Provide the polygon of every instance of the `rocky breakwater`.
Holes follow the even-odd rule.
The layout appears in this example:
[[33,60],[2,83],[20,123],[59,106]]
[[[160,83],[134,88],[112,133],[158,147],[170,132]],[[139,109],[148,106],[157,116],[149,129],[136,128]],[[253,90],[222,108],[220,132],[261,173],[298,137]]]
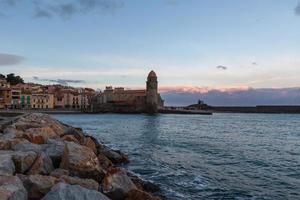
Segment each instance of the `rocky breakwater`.
[[119,151],[115,151],[100,143],[94,138],[83,133],[82,129],[69,126],[58,121],[45,114],[39,114],[35,113],[22,116],[12,124],[7,126],[0,134],[0,199],[19,200],[33,199],[56,200],[109,200],[159,200],[160,198],[153,195],[160,189],[155,185],[141,179],[133,175],[120,166],[129,162],[128,157]]

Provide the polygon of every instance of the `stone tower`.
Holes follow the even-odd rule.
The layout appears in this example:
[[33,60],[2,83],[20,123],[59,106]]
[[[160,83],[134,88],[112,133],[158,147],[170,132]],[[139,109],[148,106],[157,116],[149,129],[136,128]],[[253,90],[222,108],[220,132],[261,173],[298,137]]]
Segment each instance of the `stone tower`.
[[153,71],[151,71],[148,75],[146,85],[146,112],[152,114],[157,113],[158,111],[158,85],[156,73]]

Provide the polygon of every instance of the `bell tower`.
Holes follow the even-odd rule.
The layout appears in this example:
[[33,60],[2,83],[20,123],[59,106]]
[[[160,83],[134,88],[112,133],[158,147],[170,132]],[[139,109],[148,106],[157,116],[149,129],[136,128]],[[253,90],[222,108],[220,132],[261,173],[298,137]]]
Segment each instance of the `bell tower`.
[[148,75],[146,85],[146,112],[152,114],[157,113],[158,111],[158,85],[156,73],[152,70]]

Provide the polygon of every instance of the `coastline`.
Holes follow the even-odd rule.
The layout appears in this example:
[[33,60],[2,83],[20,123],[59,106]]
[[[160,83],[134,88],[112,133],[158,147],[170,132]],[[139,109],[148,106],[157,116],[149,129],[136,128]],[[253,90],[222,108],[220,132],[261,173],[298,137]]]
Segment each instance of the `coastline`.
[[[82,129],[70,126],[55,119],[46,114],[36,113],[26,113],[12,118],[6,124],[2,124],[2,130],[0,136],[0,195],[8,199],[58,199],[90,199],[135,200],[140,199],[159,200],[159,187],[152,183],[141,179],[125,169],[122,166],[129,162],[128,156],[118,150],[114,150],[99,142],[93,137],[84,133]],[[57,194],[65,194],[63,198]]]

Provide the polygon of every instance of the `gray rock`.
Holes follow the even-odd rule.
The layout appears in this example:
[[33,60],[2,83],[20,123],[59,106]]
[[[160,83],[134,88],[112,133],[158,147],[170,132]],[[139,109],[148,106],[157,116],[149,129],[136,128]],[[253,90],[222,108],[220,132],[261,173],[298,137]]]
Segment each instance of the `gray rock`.
[[27,200],[27,192],[23,185],[21,181],[18,177],[14,176],[0,176],[0,199],[3,200]]
[[60,163],[60,168],[68,170],[72,176],[77,176],[81,178],[88,178],[93,179],[99,182],[101,181],[105,174],[104,170],[100,167],[98,159],[94,152],[89,148],[72,142],[67,142],[66,145],[63,155],[61,165]]
[[72,185],[79,185],[87,189],[94,190],[98,191],[99,189],[99,183],[92,179],[82,179],[77,177],[73,177],[64,175],[61,175],[59,179],[60,182],[64,182],[69,184]]
[[2,135],[1,135],[0,139],[7,140],[12,139],[16,137],[16,134],[13,132],[8,132],[6,133]]
[[18,151],[24,151],[22,152],[32,151],[38,153],[40,153],[42,150],[41,145],[39,145],[31,143],[20,143],[18,144],[17,144],[13,146],[12,147],[13,150]]
[[62,169],[58,168],[56,169],[50,173],[51,174],[49,175],[54,177],[59,178],[64,175],[68,176],[69,175],[69,171],[67,170]]
[[11,148],[11,142],[8,140],[4,139],[0,139],[0,150],[10,150]]
[[58,181],[58,179],[54,177],[49,176],[35,175],[31,175],[27,176],[20,174],[18,174],[18,176],[21,180],[28,193],[28,198],[31,199],[40,199],[45,196]]
[[26,174],[33,175],[31,174],[36,174],[49,175],[54,169],[52,162],[48,155],[47,155],[43,152],[41,152],[38,156],[34,163],[33,164],[30,169]]
[[127,175],[126,171],[124,169],[118,168],[111,168],[107,173],[102,182],[102,189],[104,194],[105,194],[113,200],[122,199],[122,195],[124,198],[129,192],[131,190],[138,189],[135,185]]
[[51,190],[43,199],[44,200],[109,200],[106,196],[99,192],[98,191],[86,189],[78,185],[70,185],[62,183],[58,183],[58,184],[54,186]]
[[46,144],[42,144],[41,147],[42,147],[42,151],[51,158],[53,165],[56,168],[58,168],[60,164],[64,150],[65,146],[65,142],[58,140],[49,139]]
[[139,190],[142,190],[147,192],[154,193],[160,191],[160,187],[157,185],[149,181],[144,180],[137,176],[129,172],[127,172],[127,174]]
[[11,154],[0,154],[0,175],[13,175],[15,171],[15,166],[13,162]]
[[77,129],[72,127],[68,127],[65,131],[61,136],[62,137],[66,135],[71,135],[75,137],[79,142],[82,141],[83,141],[84,137],[84,135],[82,131],[77,130]]
[[98,153],[101,154],[105,155],[108,159],[112,161],[112,163],[117,164],[128,163],[129,161],[128,156],[117,150],[113,150],[108,147],[104,145],[100,145],[98,148]]
[[36,153],[32,151],[25,152],[19,151],[15,151],[17,152],[13,152],[12,158],[16,168],[16,173],[24,173],[28,170],[30,169],[30,168],[33,164],[37,157],[37,153]]

